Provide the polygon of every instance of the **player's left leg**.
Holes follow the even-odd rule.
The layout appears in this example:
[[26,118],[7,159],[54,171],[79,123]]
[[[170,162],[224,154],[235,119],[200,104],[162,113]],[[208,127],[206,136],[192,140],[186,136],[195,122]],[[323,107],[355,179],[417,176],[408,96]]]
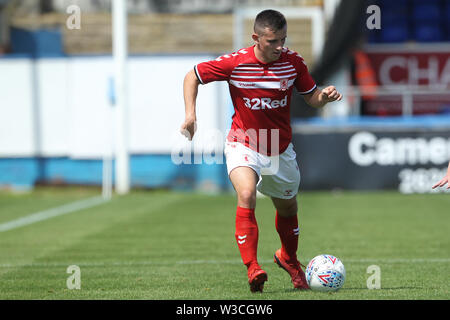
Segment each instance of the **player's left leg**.
[[290,276],[295,288],[300,289],[309,289],[305,275],[297,258],[297,254],[299,233],[297,210],[297,202],[296,197],[289,199],[283,199],[272,197],[272,200],[276,209],[275,225],[281,241],[281,248],[274,253],[274,262],[278,264],[283,269],[288,272]]
[[265,195],[270,196],[276,209],[276,216],[275,220],[276,228],[281,241],[281,249],[277,250],[274,255],[274,260],[278,265],[289,273],[295,288],[304,289],[308,288],[304,274],[301,268],[301,264],[297,259],[297,254],[299,231],[297,214],[298,208],[296,196],[300,182],[300,173],[296,159],[296,154],[291,143],[288,148],[278,157],[278,170],[268,175],[263,175],[257,186],[258,190]]
[[258,183],[257,188],[261,193],[271,197],[273,203],[276,209],[276,229],[279,234],[282,246],[281,251],[282,258],[285,260],[291,260],[295,261],[297,258],[296,254],[298,245],[298,236],[299,232],[297,215],[298,207],[296,197],[300,182],[300,171],[297,164],[296,158],[296,154],[291,143],[288,148],[277,158],[278,165],[276,171],[271,172],[271,174],[263,175]]
[[295,196],[290,199],[283,199],[271,197],[273,203],[276,209],[275,222],[275,226],[280,238],[282,247],[281,248],[281,255],[286,260],[296,260],[297,258],[298,239],[299,233],[298,218],[297,214],[298,208],[296,196]]

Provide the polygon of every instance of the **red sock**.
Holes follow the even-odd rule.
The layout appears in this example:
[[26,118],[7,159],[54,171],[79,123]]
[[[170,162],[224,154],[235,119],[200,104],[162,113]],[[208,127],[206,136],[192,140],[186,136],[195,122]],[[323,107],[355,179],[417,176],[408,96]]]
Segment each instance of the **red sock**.
[[281,216],[276,211],[276,216],[275,223],[276,229],[279,234],[282,246],[281,249],[282,258],[289,260],[293,260],[298,258],[296,254],[298,247],[298,239],[299,235],[298,220],[297,215],[289,217],[285,217]]
[[255,216],[255,209],[242,208],[238,206],[236,213],[236,224],[235,235],[236,239],[243,263],[249,268],[257,265],[258,227],[257,222]]

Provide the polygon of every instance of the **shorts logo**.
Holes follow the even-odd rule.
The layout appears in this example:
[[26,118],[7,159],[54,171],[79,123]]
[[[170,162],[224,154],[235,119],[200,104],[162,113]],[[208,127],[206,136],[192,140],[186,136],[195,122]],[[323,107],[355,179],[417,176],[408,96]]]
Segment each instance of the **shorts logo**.
[[280,89],[278,90],[285,91],[288,89],[288,79],[281,79],[280,82]]
[[245,162],[249,162],[248,155],[244,155],[244,158]]
[[289,190],[285,190],[284,195],[287,196],[291,196],[292,194],[292,190],[291,190],[287,189]]

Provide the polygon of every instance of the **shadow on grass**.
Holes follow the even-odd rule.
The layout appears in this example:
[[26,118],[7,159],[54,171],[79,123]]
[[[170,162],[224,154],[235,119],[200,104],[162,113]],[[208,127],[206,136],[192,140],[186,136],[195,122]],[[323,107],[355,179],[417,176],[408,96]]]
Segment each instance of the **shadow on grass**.
[[292,288],[293,289],[275,290],[264,290],[264,293],[268,293],[272,294],[281,293],[290,294],[288,293],[297,294],[307,294],[311,293],[318,294],[338,294],[343,292],[347,292],[355,290],[363,290],[377,292],[382,292],[388,290],[403,290],[424,289],[421,287],[389,287],[377,289],[370,289],[362,287],[351,287],[349,288],[342,288],[335,292],[325,292],[309,290],[300,290]]
[[354,287],[356,288],[342,288],[338,291],[356,290],[367,290],[371,291],[388,290],[403,290],[420,289],[424,289],[421,287],[386,287],[388,288],[383,287],[379,289],[370,289],[362,287],[357,287],[359,288]]

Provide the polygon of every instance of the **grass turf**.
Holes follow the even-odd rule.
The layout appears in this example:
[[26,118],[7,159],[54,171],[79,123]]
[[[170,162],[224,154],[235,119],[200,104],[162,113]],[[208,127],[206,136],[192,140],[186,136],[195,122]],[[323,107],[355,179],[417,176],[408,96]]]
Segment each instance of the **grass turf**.
[[[234,194],[210,195],[161,191],[135,191],[125,196],[116,196],[108,203],[0,233],[0,299],[149,299],[153,300],[230,299],[261,299],[265,300],[316,299],[350,300],[363,299],[449,299],[450,244],[449,225],[450,196],[443,194],[419,195],[404,195],[394,192],[354,193],[308,192],[298,195],[300,231],[299,258],[305,266],[311,258],[323,252],[338,256],[346,266],[347,278],[344,287],[336,293],[302,292],[293,290],[288,274],[272,262],[273,252],[281,246],[274,225],[274,210],[269,198],[258,198],[256,211],[260,231],[258,254],[261,266],[268,272],[269,278],[263,294],[250,294],[245,268],[242,264],[234,237],[235,201]],[[99,194],[97,189],[65,188],[38,188],[34,192],[16,195],[5,192],[0,193],[0,224],[41,210]],[[81,271],[81,290],[69,290],[65,282],[70,275],[66,271],[69,265],[78,265]],[[369,276],[366,269],[371,265],[378,265],[381,270],[381,290],[368,290],[366,283]]]

